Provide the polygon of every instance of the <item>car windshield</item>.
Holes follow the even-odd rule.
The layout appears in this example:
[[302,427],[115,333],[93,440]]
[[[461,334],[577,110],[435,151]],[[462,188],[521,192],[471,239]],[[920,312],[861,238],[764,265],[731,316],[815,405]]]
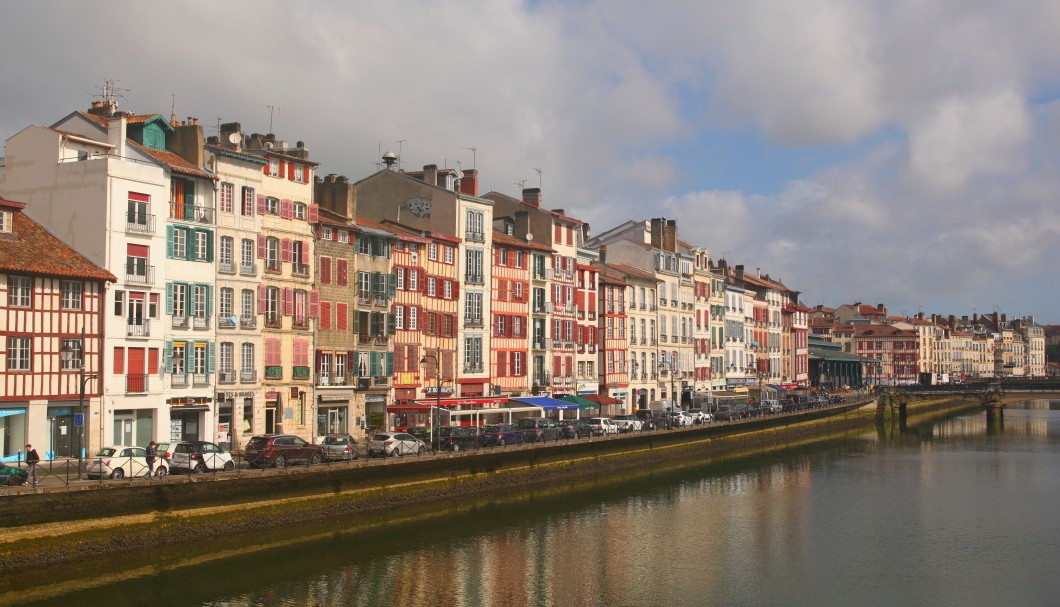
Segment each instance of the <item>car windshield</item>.
[[378,434],[374,435],[372,440],[377,441],[385,441],[390,440],[391,436],[388,434]]
[[343,445],[347,444],[347,437],[343,436],[328,436],[324,438],[323,444],[328,445]]

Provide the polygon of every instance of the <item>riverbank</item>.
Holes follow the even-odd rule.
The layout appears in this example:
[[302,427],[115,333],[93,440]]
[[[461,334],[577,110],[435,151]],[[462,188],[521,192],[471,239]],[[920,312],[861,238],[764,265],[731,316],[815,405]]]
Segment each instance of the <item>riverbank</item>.
[[[555,494],[572,491],[585,482],[618,484],[629,478],[685,467],[715,465],[766,451],[782,450],[873,426],[875,406],[836,412],[817,411],[783,418],[765,418],[748,423],[712,426],[673,433],[639,435],[554,446],[514,448],[503,452],[472,452],[414,461],[393,461],[361,468],[300,469],[263,474],[256,478],[188,477],[188,481],[149,486],[105,486],[94,489],[4,499],[0,509],[10,523],[0,541],[0,571],[19,572],[20,586],[30,577],[46,578],[60,566],[67,577],[83,562],[109,556],[135,563],[137,552],[179,547],[182,558],[175,566],[230,555],[215,547],[239,545],[237,552],[266,549],[290,541],[291,529],[298,529],[301,540],[316,533],[334,533],[336,529],[367,529],[517,499],[529,492]],[[926,402],[923,408],[968,406],[964,403]],[[106,508],[117,508],[115,515],[102,515]]]

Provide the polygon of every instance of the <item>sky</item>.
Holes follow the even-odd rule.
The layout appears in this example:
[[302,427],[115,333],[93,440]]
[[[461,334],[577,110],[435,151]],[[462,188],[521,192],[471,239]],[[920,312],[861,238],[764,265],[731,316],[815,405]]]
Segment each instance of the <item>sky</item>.
[[377,170],[381,151],[397,151],[407,171],[427,165],[479,170],[480,192],[496,191],[519,197],[523,187],[541,187],[544,207],[563,209],[599,233],[630,219],[676,218],[680,239],[708,249],[712,256],[783,281],[806,305],[885,304],[892,314],[1033,315],[1040,324],[1060,324],[1060,24],[1060,3],[1050,0],[921,0],[561,1],[467,0],[462,2],[276,1],[187,1],[147,7],[141,2],[106,1],[84,4],[46,1],[6,3],[0,26],[0,138],[6,139],[29,124],[49,125],[98,98],[105,81],[116,82],[121,110],[198,118],[210,136],[220,123],[240,122],[246,133],[274,132],[279,140],[305,142],[322,175],[334,173],[358,180]]

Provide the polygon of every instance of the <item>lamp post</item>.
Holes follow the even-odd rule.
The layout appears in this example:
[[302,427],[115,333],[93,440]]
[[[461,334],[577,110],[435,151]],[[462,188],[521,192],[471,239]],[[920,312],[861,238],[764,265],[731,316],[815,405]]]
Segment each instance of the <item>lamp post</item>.
[[85,425],[87,421],[84,411],[85,388],[88,381],[97,378],[95,374],[86,374],[84,356],[85,334],[84,326],[82,327],[80,343],[80,348],[74,348],[68,341],[60,350],[60,356],[64,363],[68,364],[77,358],[79,375],[79,391],[78,412],[81,417],[81,422],[79,430],[77,450],[78,456],[78,470],[77,477],[80,481],[82,477],[84,450]]
[[667,429],[672,429],[672,416],[674,409],[675,386],[675,382],[672,364],[669,360],[659,362],[659,371],[662,372],[664,366],[665,367],[670,377],[671,389],[669,403],[669,414],[667,417]]
[[436,404],[431,413],[431,435],[432,451],[436,453],[438,450],[437,442],[438,438],[437,417],[440,408],[441,392],[442,383],[440,373],[440,367],[439,350],[435,350],[435,354],[426,354],[421,358],[420,363],[425,369],[426,376],[426,367],[429,360],[434,360],[436,380]]
[[637,389],[633,388],[633,383],[637,378],[638,362],[634,357],[631,361],[631,365],[632,373],[628,387],[632,401],[635,406],[631,407],[629,412],[632,413],[638,409],[639,409],[639,404],[637,401]]

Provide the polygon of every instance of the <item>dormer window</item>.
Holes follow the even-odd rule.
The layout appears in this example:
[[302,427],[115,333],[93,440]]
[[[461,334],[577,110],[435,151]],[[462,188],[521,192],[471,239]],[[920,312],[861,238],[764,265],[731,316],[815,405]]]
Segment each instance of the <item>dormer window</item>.
[[0,211],[0,233],[9,234],[13,233],[13,213],[10,211]]

